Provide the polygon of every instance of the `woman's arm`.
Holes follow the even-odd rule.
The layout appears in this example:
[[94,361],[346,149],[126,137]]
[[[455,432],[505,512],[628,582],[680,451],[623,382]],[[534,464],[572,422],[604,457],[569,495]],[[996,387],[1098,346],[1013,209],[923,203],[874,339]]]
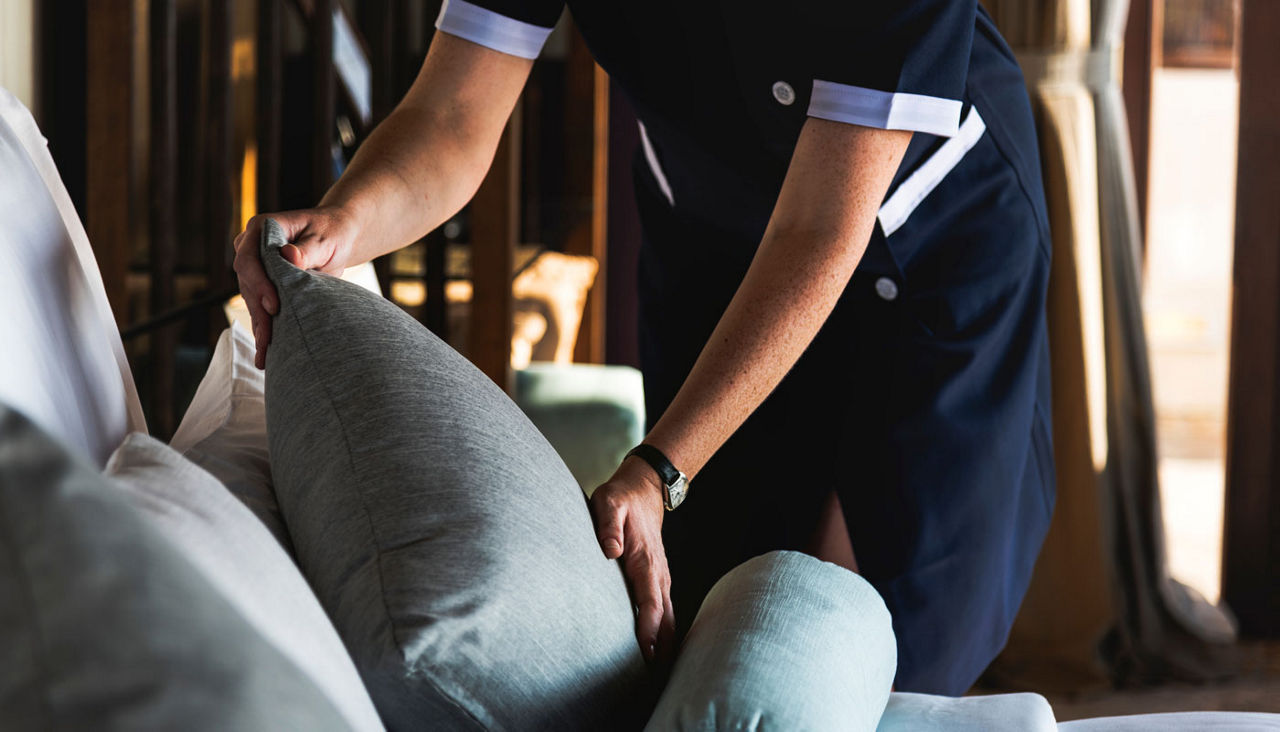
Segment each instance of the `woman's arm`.
[[[833,309],[862,256],[874,226],[879,207],[911,137],[911,132],[880,130],[811,118],[805,124],[764,237],[742,282],[677,395],[644,441],[665,453],[691,479],[778,384],[803,353]],[[599,538],[606,557],[621,557],[639,609],[636,631],[647,656],[665,652],[675,624],[669,597],[670,579],[661,540],[663,509],[661,486],[656,473],[639,458],[628,458],[591,499]],[[696,500],[696,482],[690,498]]]
[[258,350],[256,364],[263,368],[270,335],[270,315],[278,311],[278,298],[257,257],[261,219],[268,216],[279,221],[291,243],[283,252],[296,266],[333,273],[412,243],[448,219],[472,198],[492,162],[500,137],[534,62],[492,50],[439,31],[434,38],[420,73],[403,100],[361,146],[343,175],[330,189],[316,208],[255,216],[235,241],[235,267],[252,320]]

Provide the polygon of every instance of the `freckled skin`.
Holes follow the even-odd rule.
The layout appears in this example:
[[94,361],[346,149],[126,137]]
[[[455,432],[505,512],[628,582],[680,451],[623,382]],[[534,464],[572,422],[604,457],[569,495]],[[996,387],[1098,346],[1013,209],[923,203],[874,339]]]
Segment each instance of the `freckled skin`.
[[[691,479],[792,368],[831,312],[861,258],[871,236],[879,206],[911,138],[911,132],[880,130],[810,118],[804,125],[764,237],[741,284],[676,397],[644,441],[662,450]],[[335,272],[414,242],[456,213],[474,194],[491,163],[503,129],[532,67],[532,61],[509,56],[442,33],[435,38],[416,82],[391,115],[366,140],[344,174],[315,209],[272,214],[294,245],[284,255],[299,266]],[[661,537],[663,514],[662,487],[654,470],[638,458],[628,458],[593,495],[591,506],[604,555],[621,559],[637,608],[636,631],[642,649],[650,659],[670,657],[675,624],[670,597],[670,577]],[[279,304],[256,256],[261,221],[255,217],[236,240],[236,271],[253,320],[261,368],[270,339],[270,316]],[[837,500],[830,497],[811,546],[819,556],[853,569],[856,565]]]

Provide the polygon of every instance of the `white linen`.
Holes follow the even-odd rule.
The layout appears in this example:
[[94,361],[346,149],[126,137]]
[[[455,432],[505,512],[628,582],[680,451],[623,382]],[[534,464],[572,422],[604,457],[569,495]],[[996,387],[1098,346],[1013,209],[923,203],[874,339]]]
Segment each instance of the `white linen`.
[[254,366],[255,347],[252,335],[236,322],[221,334],[208,368],[178,428],[170,442],[171,447],[216,478],[263,522],[283,547],[292,553],[292,545],[281,517],[272,482],[267,438],[264,394],[265,374]]
[[0,359],[0,401],[17,408],[72,449],[100,466],[129,431],[145,431],[146,427],[121,340],[87,236],[59,176],[46,144],[28,110],[8,91],[0,87],[0,339],[5,353]]
[[1280,730],[1280,714],[1210,711],[1132,715],[1094,718],[1060,723],[1058,729],[1063,732],[1200,732],[1206,730],[1217,732],[1258,732]]
[[953,697],[914,693],[892,692],[889,697],[885,710],[876,728],[877,732],[1051,732],[1057,728],[1051,707],[1043,696],[1033,693],[1016,693],[979,696]]
[[382,724],[354,665],[329,618],[292,560],[259,522],[216,479],[167,446],[141,433],[130,434],[108,462],[107,473],[141,512],[263,636],[316,683],[355,730],[382,730]]

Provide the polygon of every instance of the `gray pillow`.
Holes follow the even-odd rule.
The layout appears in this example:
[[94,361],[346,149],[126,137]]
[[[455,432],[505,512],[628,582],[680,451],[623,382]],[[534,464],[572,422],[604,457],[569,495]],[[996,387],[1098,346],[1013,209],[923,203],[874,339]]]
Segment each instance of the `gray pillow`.
[[281,297],[267,362],[266,399],[269,446],[276,493],[301,566],[351,652],[384,721],[393,728],[575,729],[615,724],[627,702],[636,701],[645,672],[634,631],[634,614],[618,564],[603,558],[584,497],[562,460],[511,400],[480,371],[392,303],[348,282],[295,268],[279,256],[284,234],[273,220],[263,227],[262,260]]
[[[141,433],[132,433],[112,455],[104,472],[150,525],[158,529],[263,638],[313,680],[354,729],[364,732],[382,732],[383,725],[341,639],[292,559],[253,512],[212,475],[165,444]],[[264,424],[262,452],[266,453]]]
[[705,598],[680,651],[669,682],[646,729],[658,731],[827,730],[874,730],[887,702],[896,667],[896,643],[888,610],[880,596],[863,578],[843,568],[796,552],[774,552],[746,561],[719,580]]
[[0,719],[5,730],[86,729],[121,730],[339,730],[350,729],[317,686],[260,635],[157,530],[151,527],[108,480],[77,459],[20,414],[0,405]]

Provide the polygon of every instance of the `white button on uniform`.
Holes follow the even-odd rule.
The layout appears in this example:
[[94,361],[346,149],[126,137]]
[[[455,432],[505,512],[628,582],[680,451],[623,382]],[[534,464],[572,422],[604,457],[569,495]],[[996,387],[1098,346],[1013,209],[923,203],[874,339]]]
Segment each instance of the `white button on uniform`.
[[882,277],[877,279],[874,286],[877,293],[881,298],[887,301],[891,301],[897,298],[899,291],[897,284],[891,279],[887,277]]
[[796,99],[796,95],[793,87],[784,81],[778,81],[773,84],[772,89],[773,96],[780,104],[789,106],[794,103]]

